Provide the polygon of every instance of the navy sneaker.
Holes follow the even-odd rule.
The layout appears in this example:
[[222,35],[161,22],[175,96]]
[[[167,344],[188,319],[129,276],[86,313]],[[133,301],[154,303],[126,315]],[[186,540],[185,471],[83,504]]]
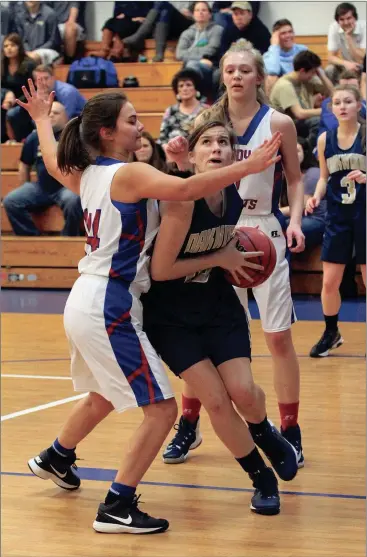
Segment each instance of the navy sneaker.
[[255,443],[264,453],[271,463],[273,468],[281,479],[285,481],[291,481],[296,475],[298,470],[297,455],[295,448],[284,438],[276,428],[273,423],[268,420],[268,426],[259,434],[253,424],[248,424],[252,436]]
[[273,471],[269,468],[266,468],[255,474],[249,474],[255,488],[255,491],[251,501],[250,509],[255,513],[265,515],[275,515],[280,513],[280,500],[278,488],[278,483]]
[[177,432],[176,434],[163,453],[163,462],[169,464],[175,464],[184,462],[188,455],[189,450],[192,450],[198,447],[202,442],[202,438],[200,432],[200,418],[198,418],[194,424],[190,423],[185,417],[181,416],[179,423],[174,426]]
[[76,459],[75,452],[73,458],[59,456],[49,449],[46,449],[37,456],[28,460],[28,466],[34,475],[45,480],[50,479],[61,488],[68,490],[75,490],[79,488],[81,482],[79,477],[74,473],[77,468],[75,461]]
[[304,458],[302,445],[301,432],[299,425],[289,427],[284,431],[281,427],[281,433],[284,438],[296,449],[297,455],[298,468],[304,467]]
[[141,511],[138,506],[140,496],[134,496],[133,501],[129,503],[124,502],[122,498],[110,504],[100,503],[97,516],[93,524],[94,530],[101,533],[110,533],[151,534],[163,532],[169,528],[169,523],[166,519],[155,518]]
[[310,357],[315,358],[325,357],[328,356],[330,351],[342,345],[344,341],[340,334],[338,329],[335,331],[325,330],[322,336],[318,342],[312,348],[310,352]]

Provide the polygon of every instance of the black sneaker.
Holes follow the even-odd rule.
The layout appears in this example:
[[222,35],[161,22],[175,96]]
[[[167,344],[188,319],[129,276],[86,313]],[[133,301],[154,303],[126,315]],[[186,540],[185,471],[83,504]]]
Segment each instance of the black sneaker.
[[70,458],[52,454],[51,449],[46,449],[37,456],[29,460],[28,465],[33,474],[44,480],[50,479],[60,487],[67,490],[75,490],[79,488],[81,482],[79,477],[74,473],[77,468],[75,464],[76,457]]
[[180,422],[173,427],[178,431],[163,453],[163,460],[165,463],[172,464],[182,463],[186,460],[189,450],[192,450],[196,448],[201,444],[202,440],[199,428],[200,426],[200,418],[198,418],[194,424],[190,422],[181,415]]
[[301,431],[298,424],[295,426],[289,427],[285,430],[281,429],[281,433],[284,438],[294,447],[297,453],[298,468],[304,467],[304,458],[301,439]]
[[255,474],[250,474],[255,491],[251,501],[250,509],[255,513],[265,515],[275,515],[280,513],[280,500],[278,488],[278,483],[273,471],[269,468],[265,468],[264,470]]
[[314,358],[325,357],[329,355],[330,350],[337,348],[342,345],[344,341],[340,334],[338,329],[335,331],[325,330],[321,338],[318,343],[313,346],[310,352],[310,357]]
[[252,424],[249,424],[249,429],[255,443],[264,453],[271,463],[273,468],[281,479],[285,481],[290,481],[296,476],[298,469],[297,458],[297,454],[294,448],[280,433],[272,423],[268,419],[268,426],[262,433],[256,433],[256,428],[252,428]]
[[112,504],[100,503],[97,516],[93,524],[94,530],[101,533],[119,533],[142,534],[152,534],[162,532],[168,529],[169,525],[168,520],[155,518],[143,512],[138,507],[139,497],[134,496],[133,501],[127,504],[123,499],[119,499]]

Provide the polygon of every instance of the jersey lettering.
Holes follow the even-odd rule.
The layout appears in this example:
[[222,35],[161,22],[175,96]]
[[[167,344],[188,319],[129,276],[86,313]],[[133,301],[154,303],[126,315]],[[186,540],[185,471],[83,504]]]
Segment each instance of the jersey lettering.
[[346,175],[341,180],[340,184],[342,188],[343,187],[347,188],[347,193],[342,193],[341,197],[342,199],[342,203],[345,204],[353,204],[356,198],[356,192],[355,181],[353,180],[348,180]]
[[255,199],[244,199],[243,202],[243,207],[249,209],[249,210],[253,210],[255,209],[257,204],[257,200]]
[[84,218],[85,227],[87,232],[86,244],[91,246],[91,252],[95,251],[99,248],[100,242],[100,238],[98,237],[98,233],[100,221],[101,213],[101,209],[97,209],[93,218],[92,217],[92,213],[88,213],[88,209],[85,209],[83,214]]

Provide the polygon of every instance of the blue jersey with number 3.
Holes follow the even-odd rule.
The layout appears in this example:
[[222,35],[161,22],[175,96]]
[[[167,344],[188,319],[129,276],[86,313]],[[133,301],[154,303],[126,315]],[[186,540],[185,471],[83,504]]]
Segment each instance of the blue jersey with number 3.
[[355,170],[366,172],[366,158],[363,151],[361,132],[359,131],[352,146],[348,149],[339,148],[337,135],[338,129],[334,129],[326,133],[325,157],[329,173],[329,178],[327,186],[327,190],[328,212],[332,209],[336,210],[339,205],[339,210],[343,210],[343,206],[357,204],[366,204],[366,184],[360,184],[354,180],[349,180],[347,177],[349,173]]

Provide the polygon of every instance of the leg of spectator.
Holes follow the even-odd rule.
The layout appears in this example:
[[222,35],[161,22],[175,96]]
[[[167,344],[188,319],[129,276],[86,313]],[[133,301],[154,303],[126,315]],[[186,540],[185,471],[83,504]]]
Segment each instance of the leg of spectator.
[[67,236],[81,236],[81,223],[83,215],[81,206],[80,197],[70,190],[63,187],[51,196],[55,204],[61,208],[64,214],[65,224],[63,229],[60,235]]
[[7,121],[13,133],[14,137],[16,141],[20,142],[28,136],[32,132],[34,128],[34,124],[27,111],[25,111],[21,106],[17,106],[12,108],[7,111]]
[[63,36],[64,43],[64,47],[66,56],[71,57],[75,55],[77,43],[78,31],[78,27],[76,23],[69,23],[65,24],[64,31],[64,38]]
[[[139,49],[143,45],[144,47],[144,40],[151,35],[153,29],[156,21],[160,15],[160,11],[159,11],[154,7],[149,11],[145,20],[140,26],[136,32],[128,37],[124,38],[124,44],[130,48]],[[162,2],[157,2],[154,4],[162,4]]]
[[102,42],[101,46],[99,50],[93,51],[89,55],[105,58],[107,58],[109,55],[112,43],[113,37],[113,31],[106,27],[102,30]]
[[31,211],[45,207],[51,206],[52,202],[47,194],[38,183],[26,182],[25,184],[9,193],[3,200],[4,207],[15,234],[25,236],[36,236],[40,235],[40,231],[36,227],[31,217]]

